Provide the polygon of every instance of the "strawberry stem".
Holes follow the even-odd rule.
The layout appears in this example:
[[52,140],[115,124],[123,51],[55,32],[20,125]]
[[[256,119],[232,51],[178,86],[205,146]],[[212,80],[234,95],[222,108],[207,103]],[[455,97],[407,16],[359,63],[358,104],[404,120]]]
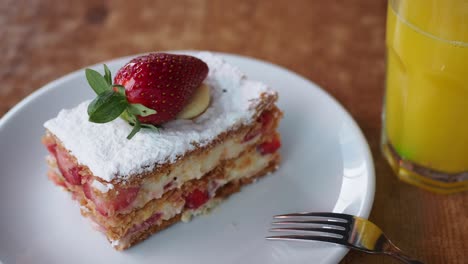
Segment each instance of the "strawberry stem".
[[136,119],[135,125],[134,125],[132,130],[130,134],[127,137],[128,140],[130,140],[135,134],[139,132],[141,128],[141,124],[139,120],[136,117],[135,121]]

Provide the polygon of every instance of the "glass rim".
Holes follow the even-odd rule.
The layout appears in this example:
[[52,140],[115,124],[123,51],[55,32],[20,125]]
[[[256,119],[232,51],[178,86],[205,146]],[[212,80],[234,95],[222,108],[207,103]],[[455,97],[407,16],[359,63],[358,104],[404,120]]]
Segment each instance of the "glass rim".
[[402,16],[400,14],[396,9],[395,11],[395,5],[394,7],[395,0],[390,0],[389,3],[390,3],[390,7],[395,14],[399,20],[418,33],[430,38],[456,46],[461,47],[468,47],[468,42],[466,42],[458,40],[452,40],[439,37],[432,34],[415,25],[406,19]]

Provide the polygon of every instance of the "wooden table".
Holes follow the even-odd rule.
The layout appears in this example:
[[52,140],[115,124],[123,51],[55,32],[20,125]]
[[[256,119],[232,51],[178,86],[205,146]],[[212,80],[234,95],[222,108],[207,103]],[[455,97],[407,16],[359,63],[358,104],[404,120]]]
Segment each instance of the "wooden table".
[[[393,174],[379,152],[380,120],[384,81],[384,46],[386,1],[380,0],[322,0],[220,1],[197,0],[99,1],[93,0],[71,1],[33,0],[2,0],[0,4],[0,48],[2,56],[0,63],[0,116],[26,96],[43,85],[69,72],[94,63],[126,55],[157,50],[196,49],[236,53],[270,61],[288,68],[316,82],[341,102],[356,119],[369,141],[375,160],[377,180],[375,201],[370,219],[383,228],[391,239],[409,253],[429,263],[466,263],[468,256],[468,193],[445,196],[430,193],[399,182]],[[341,263],[396,263],[388,258],[351,252]]]

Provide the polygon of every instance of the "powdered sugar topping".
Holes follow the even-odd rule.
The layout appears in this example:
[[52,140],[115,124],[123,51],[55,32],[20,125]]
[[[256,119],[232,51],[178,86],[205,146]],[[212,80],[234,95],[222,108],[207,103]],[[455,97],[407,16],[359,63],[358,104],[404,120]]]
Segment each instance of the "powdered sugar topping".
[[[235,67],[227,63],[223,59],[208,52],[204,52],[194,55],[207,63],[209,68],[209,73],[205,83],[211,87],[211,102],[209,108],[200,116],[192,120],[175,120],[164,124],[164,128],[158,133],[144,128],[130,140],[126,138],[132,127],[120,118],[106,124],[97,124],[88,121],[87,107],[90,101],[86,101],[72,109],[60,111],[57,117],[46,122],[44,126],[56,136],[62,143],[76,158],[79,163],[88,167],[94,175],[108,182],[115,180],[120,181],[128,180],[131,176],[153,170],[157,166],[168,162],[172,163],[187,152],[195,149],[194,143],[203,146],[208,144],[223,132],[253,121],[256,103],[262,94],[272,94],[276,93],[264,84],[260,82],[250,80]],[[113,186],[106,185],[92,186],[104,192]]]

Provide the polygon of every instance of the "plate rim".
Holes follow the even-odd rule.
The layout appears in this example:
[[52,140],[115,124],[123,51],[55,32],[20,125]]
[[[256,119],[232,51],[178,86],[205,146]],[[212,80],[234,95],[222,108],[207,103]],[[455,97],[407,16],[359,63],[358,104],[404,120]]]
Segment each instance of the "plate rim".
[[[314,82],[295,72],[280,65],[264,60],[244,55],[224,52],[208,51],[216,55],[226,57],[230,57],[267,65],[267,66],[277,68],[297,78],[315,88],[320,95],[328,98],[331,102],[335,104],[349,122],[359,139],[363,144],[364,155],[369,164],[369,173],[367,179],[367,183],[368,187],[364,196],[364,202],[357,215],[358,217],[368,218],[371,212],[373,206],[375,195],[375,164],[369,144],[357,122],[347,110],[339,101],[320,86]],[[5,113],[0,119],[0,133],[9,121],[13,120],[16,114],[24,107],[37,98],[58,86],[62,83],[67,81],[80,75],[85,68],[94,68],[104,64],[109,64],[115,61],[129,59],[133,58],[137,56],[150,53],[151,52],[145,52],[131,55],[119,57],[89,65],[70,72],[43,85],[39,88],[25,97]],[[333,257],[338,263],[348,253],[349,249],[344,248],[340,248]],[[168,50],[157,52],[178,53],[188,53],[205,52],[208,50]]]

